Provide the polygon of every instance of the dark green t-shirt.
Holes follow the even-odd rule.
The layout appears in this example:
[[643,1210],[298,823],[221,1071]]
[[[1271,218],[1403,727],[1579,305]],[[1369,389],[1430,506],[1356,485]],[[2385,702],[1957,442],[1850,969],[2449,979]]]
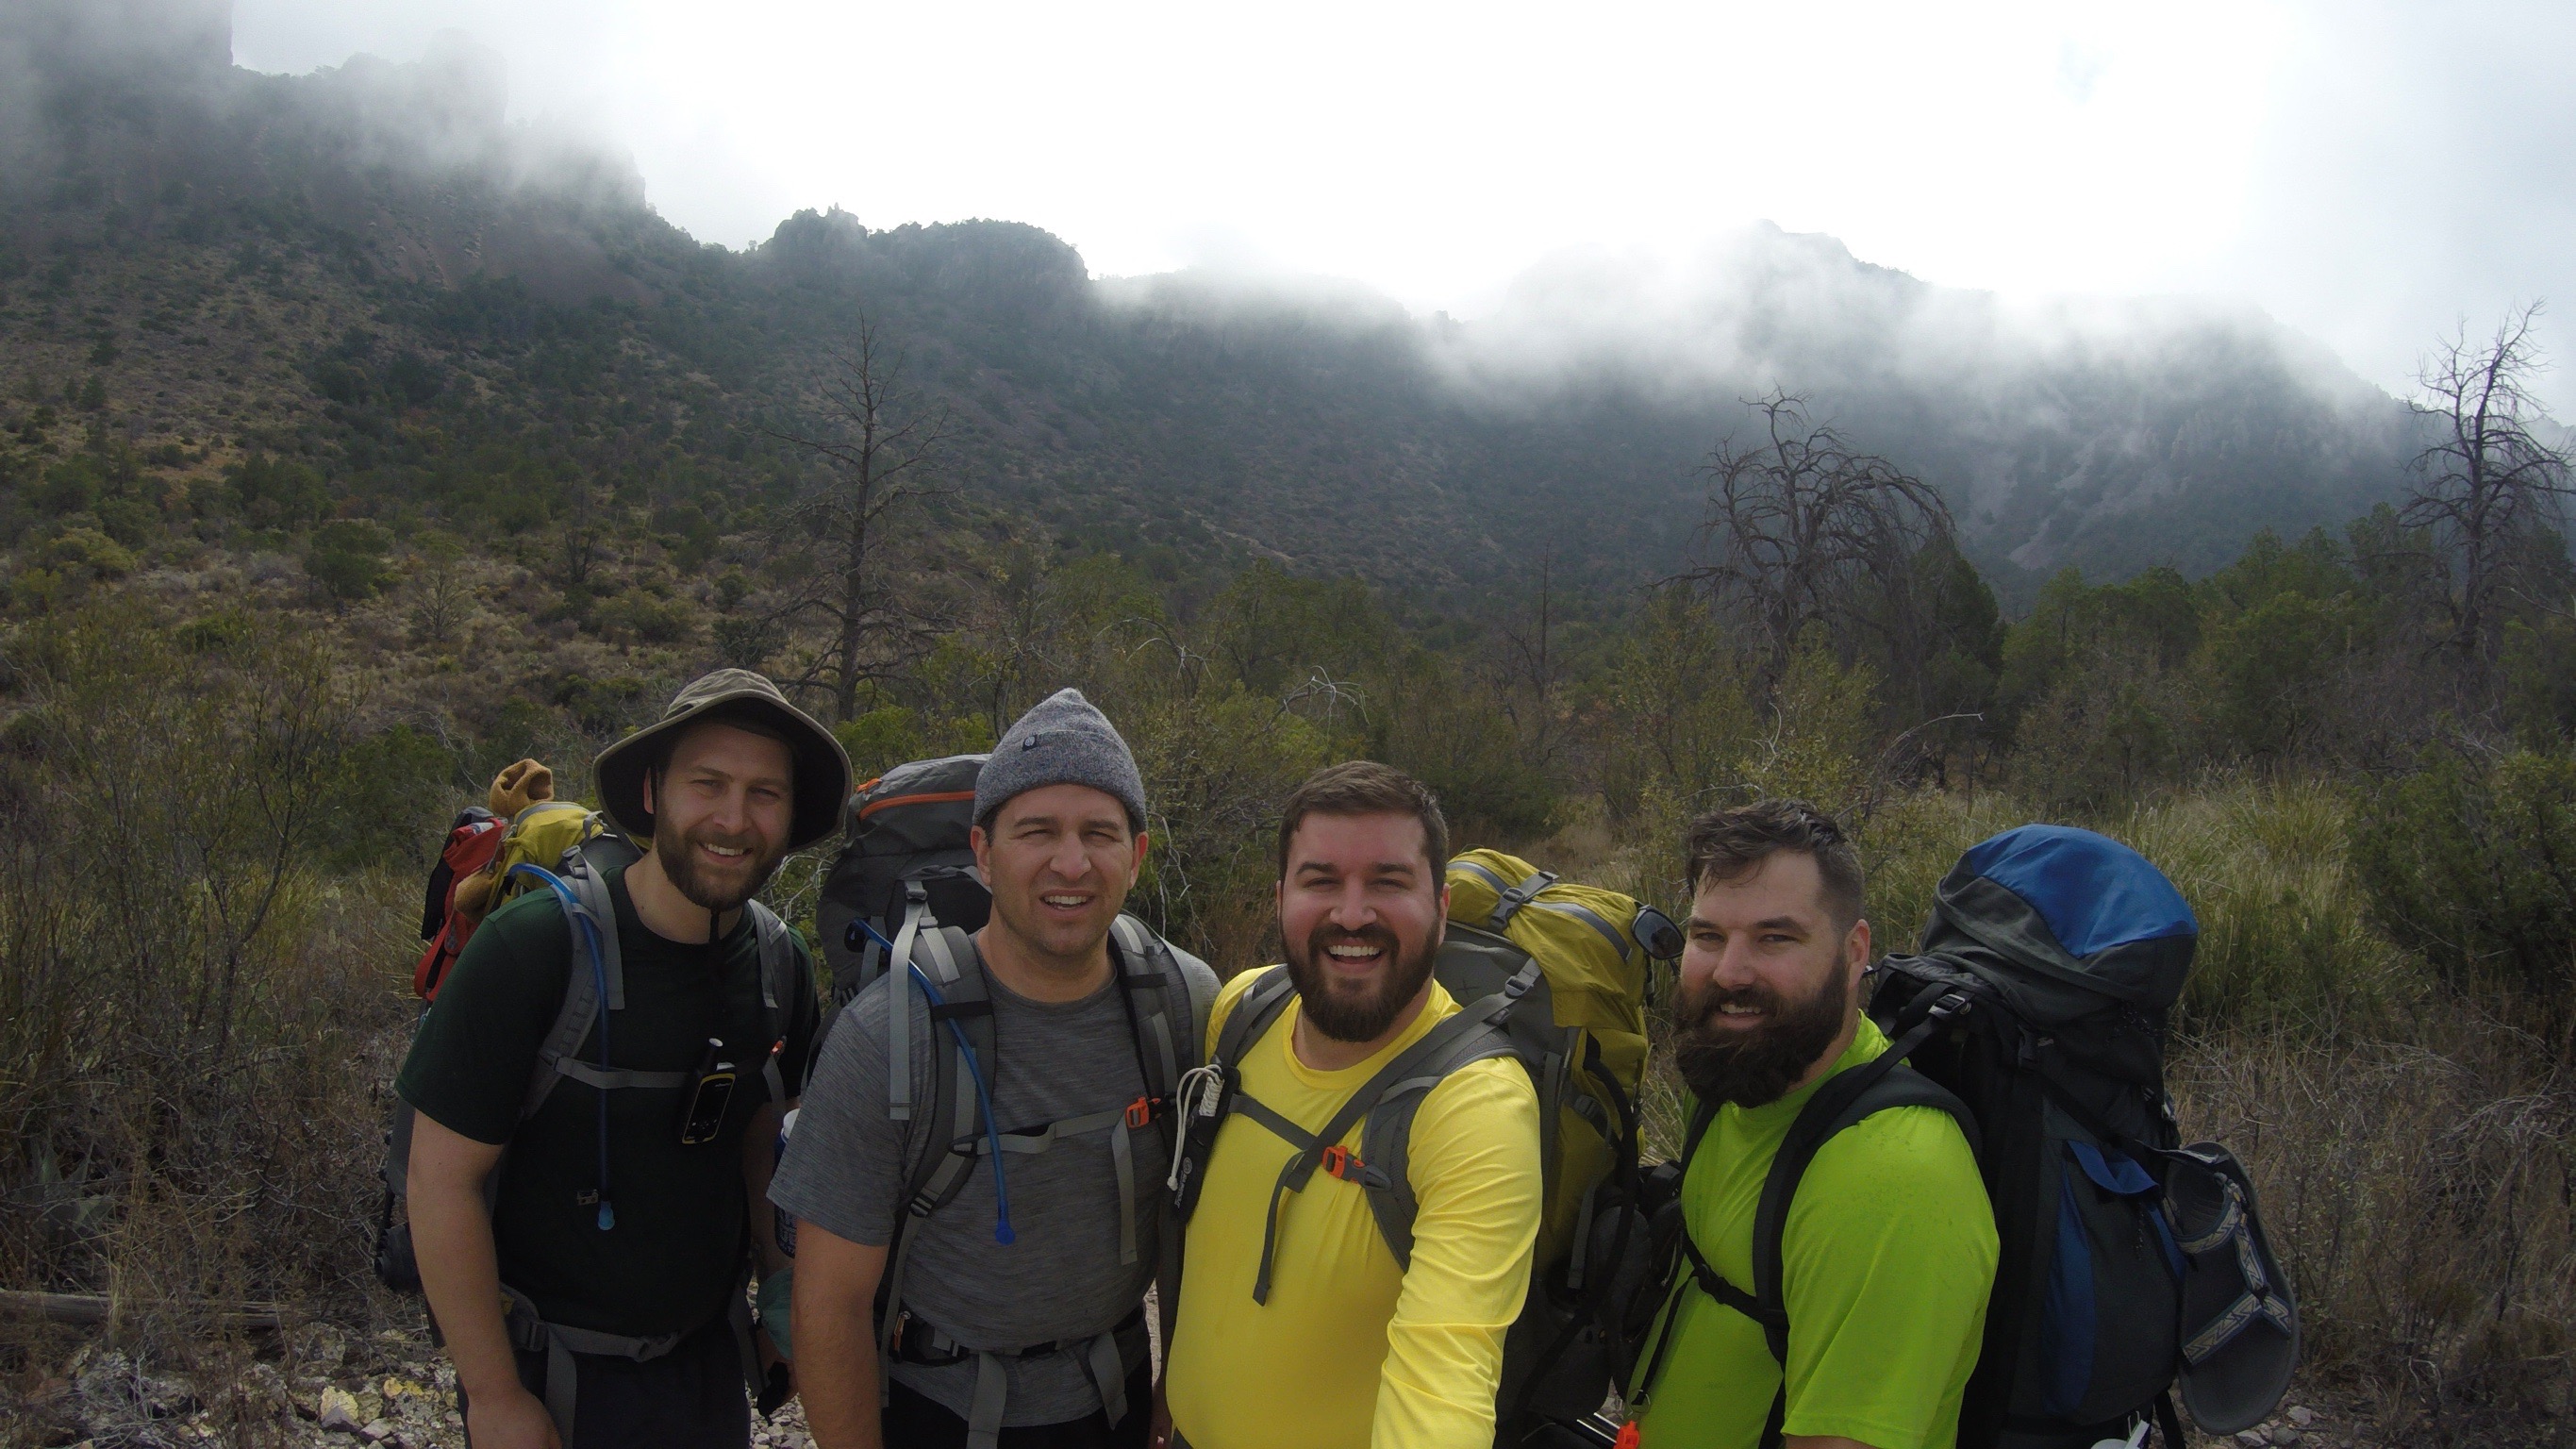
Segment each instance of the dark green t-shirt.
[[[747,913],[719,945],[721,967],[706,944],[673,942],[646,929],[634,909],[620,869],[605,873],[616,908],[626,1007],[604,1016],[612,1068],[690,1072],[701,1066],[709,1037],[719,1039],[741,1075],[717,1142],[685,1148],[677,1140],[685,1090],[634,1088],[609,1091],[607,1144],[615,1227],[601,1231],[596,1208],[578,1200],[597,1185],[599,1090],[567,1077],[525,1123],[518,1118],[539,1050],[560,1008],[575,958],[562,909],[550,890],[533,889],[487,918],[452,968],[412,1045],[395,1088],[417,1111],[473,1141],[506,1145],[493,1227],[502,1281],[531,1297],[548,1322],[643,1337],[694,1328],[719,1310],[743,1260],[746,1215],[742,1141],[748,1119],[767,1097],[759,1067],[771,1047],[760,995],[758,942]],[[819,1013],[811,965],[800,944],[792,993],[782,1001],[785,1042],[779,1061],[788,1096],[797,1095]],[[599,1026],[578,1055],[599,1062]]]

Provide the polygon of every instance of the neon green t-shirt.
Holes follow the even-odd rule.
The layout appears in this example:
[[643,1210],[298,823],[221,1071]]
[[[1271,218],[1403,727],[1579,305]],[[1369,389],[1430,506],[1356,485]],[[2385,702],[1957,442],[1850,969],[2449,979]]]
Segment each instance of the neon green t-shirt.
[[[1831,1138],[1813,1159],[1786,1217],[1783,1246],[1783,1291],[1790,1322],[1784,1435],[1845,1436],[1880,1449],[1952,1449],[1963,1390],[1976,1362],[1999,1249],[1989,1203],[1966,1138],[1952,1118],[1935,1107],[1902,1107],[1879,1112]],[[1640,1425],[1645,1449],[1754,1449],[1782,1376],[1755,1321],[1690,1286],[1686,1273],[1673,1305],[1675,1335]],[[1692,1162],[1681,1200],[1693,1239],[1724,1279],[1751,1292],[1752,1227],[1767,1169],[1800,1108],[1829,1076],[1761,1108],[1721,1107]],[[1835,1073],[1872,1060],[1889,1046],[1884,1034],[1865,1017]]]

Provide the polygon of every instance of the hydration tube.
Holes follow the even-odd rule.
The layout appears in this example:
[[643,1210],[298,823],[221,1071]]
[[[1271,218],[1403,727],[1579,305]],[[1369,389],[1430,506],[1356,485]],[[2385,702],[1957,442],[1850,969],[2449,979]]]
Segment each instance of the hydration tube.
[[[590,952],[599,1004],[596,1020],[599,1039],[599,1070],[609,1072],[610,1017],[607,979],[599,926],[572,891],[558,876],[530,862],[512,866],[508,874],[523,875],[547,885],[557,896],[566,914]],[[596,1224],[600,1231],[612,1231],[615,1221],[610,1189],[608,1146],[608,1092],[595,1089],[598,1201]]]
[[[1010,1221],[1003,1153],[988,1082],[971,1045],[959,1024],[952,1017],[946,1023],[972,1076],[986,1130],[995,1185],[996,1207],[995,1242],[1006,1247],[1015,1242],[1015,1232]],[[945,1006],[945,1000],[920,967],[907,960],[903,965],[933,1006]],[[854,922],[886,952],[889,963],[893,960],[894,945],[862,918]],[[891,1003],[888,1010],[907,1009],[903,1003]]]

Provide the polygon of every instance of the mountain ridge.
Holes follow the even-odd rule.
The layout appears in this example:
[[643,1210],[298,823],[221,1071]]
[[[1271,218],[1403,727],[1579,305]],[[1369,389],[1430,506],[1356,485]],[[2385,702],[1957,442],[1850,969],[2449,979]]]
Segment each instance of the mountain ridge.
[[[582,141],[509,123],[498,59],[453,40],[403,66],[366,57],[298,78],[210,65],[213,0],[115,0],[135,16],[159,6],[194,18],[195,47],[134,54],[91,26],[22,29],[13,51],[45,75],[37,135],[5,147],[0,223],[24,281],[7,283],[7,324],[26,396],[122,344],[130,361],[97,364],[133,437],[225,437],[217,468],[264,449],[310,459],[348,509],[439,504],[376,474],[396,454],[414,466],[500,424],[453,414],[460,402],[515,391],[534,417],[553,406],[527,339],[547,330],[597,331],[605,413],[637,415],[651,443],[569,451],[566,468],[683,467],[737,500],[793,491],[795,462],[759,439],[799,426],[827,350],[865,308],[905,346],[921,389],[961,423],[950,473],[975,498],[1100,544],[1272,557],[1405,590],[1513,589],[1526,561],[1548,553],[1576,585],[1623,587],[1685,567],[1699,516],[1701,461],[1748,417],[1740,400],[1781,387],[1950,498],[1967,549],[2010,601],[2062,566],[2114,578],[2157,563],[2206,572],[2255,532],[2335,524],[2399,493],[2416,442],[2408,411],[2269,319],[2186,300],[2016,305],[1862,261],[1834,238],[1753,226],[1681,264],[1562,254],[1531,268],[1482,319],[1422,318],[1354,283],[1200,273],[1094,279],[1075,248],[1039,228],[996,220],[872,229],[840,210],[798,212],[745,252],[700,244],[652,210],[632,166]],[[248,430],[146,337],[149,314],[103,320],[75,276],[130,252],[187,277],[195,314],[269,319],[227,347],[263,397]],[[472,386],[444,396],[435,440],[396,416],[373,441],[323,382],[329,347],[420,360]]]

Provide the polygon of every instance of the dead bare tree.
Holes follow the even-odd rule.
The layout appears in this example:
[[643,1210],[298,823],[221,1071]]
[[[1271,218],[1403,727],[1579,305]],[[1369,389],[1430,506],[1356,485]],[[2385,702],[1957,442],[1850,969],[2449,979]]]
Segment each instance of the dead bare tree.
[[[1553,760],[1555,748],[1554,728],[1561,657],[1552,652],[1555,617],[1552,581],[1553,549],[1544,550],[1539,561],[1535,617],[1525,628],[1505,627],[1501,636],[1509,652],[1503,662],[1505,711],[1533,759],[1543,765]],[[1528,692],[1525,705],[1517,692],[1522,688]]]
[[905,600],[879,555],[899,511],[917,505],[939,492],[927,482],[937,454],[951,436],[947,411],[922,408],[904,383],[904,357],[888,347],[876,321],[861,312],[848,341],[829,350],[826,374],[818,389],[823,426],[818,432],[775,432],[771,435],[820,458],[826,480],[788,515],[787,527],[798,546],[809,548],[819,566],[809,586],[792,594],[775,613],[782,624],[817,618],[830,628],[830,642],[810,658],[794,683],[807,690],[828,689],[837,723],[855,716],[861,684],[889,675],[933,632],[933,623]]
[[1762,437],[1747,446],[1727,437],[1715,450],[1706,471],[1713,484],[1703,533],[1716,547],[1716,560],[1686,576],[1710,587],[1720,603],[1753,632],[1759,653],[1755,684],[1766,695],[1782,675],[1799,636],[1811,624],[1886,635],[1890,660],[1901,668],[1912,651],[1900,634],[1912,629],[1922,611],[1915,606],[1915,558],[1928,542],[1953,530],[1947,506],[1933,489],[1885,459],[1857,451],[1828,424],[1812,421],[1802,398],[1776,390],[1746,404],[1761,416]]
[[2412,405],[2437,428],[2435,439],[2416,459],[2418,481],[2399,517],[2407,527],[2430,529],[2449,577],[2442,605],[2448,629],[2441,643],[2481,691],[2492,684],[2503,625],[2502,597],[2516,587],[2526,539],[2558,522],[2570,487],[2570,456],[2536,437],[2530,424],[2539,412],[2528,388],[2542,366],[2531,330],[2541,307],[2535,302],[2507,314],[2487,343],[2472,344],[2464,329],[2445,342],[2418,375],[2424,396]]

